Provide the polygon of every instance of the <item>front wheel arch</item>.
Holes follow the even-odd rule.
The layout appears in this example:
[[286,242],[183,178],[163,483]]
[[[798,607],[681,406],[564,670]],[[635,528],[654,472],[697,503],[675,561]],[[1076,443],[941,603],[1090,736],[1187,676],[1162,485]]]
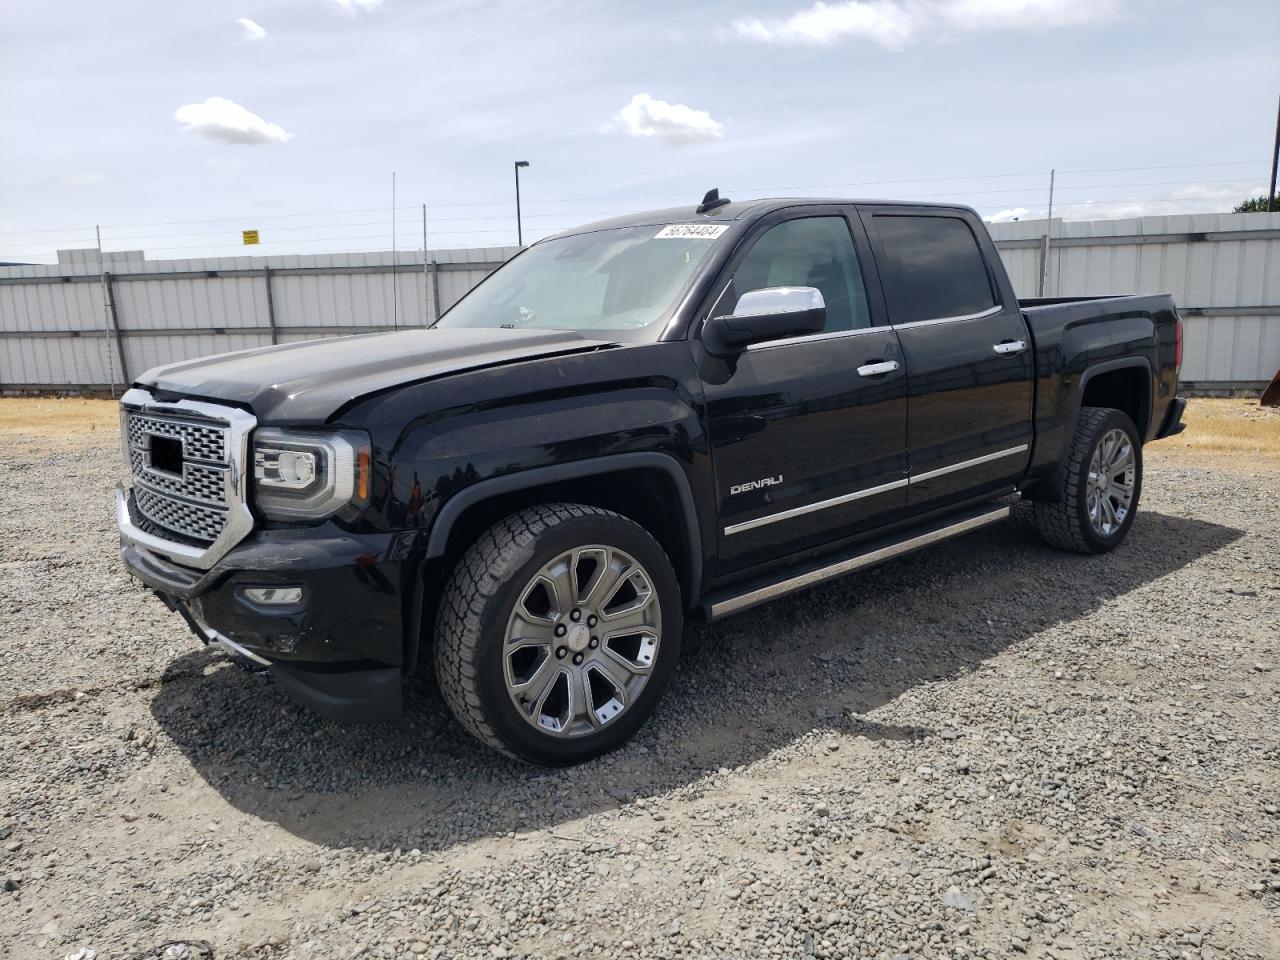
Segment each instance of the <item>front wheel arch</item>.
[[[432,523],[425,554],[427,566],[451,565],[492,522],[523,507],[562,501],[581,503],[615,511],[639,524],[658,540],[674,565],[686,605],[695,604],[701,595],[704,551],[698,511],[689,478],[682,463],[672,455],[651,450],[592,458],[530,469],[482,480],[461,489],[443,503]],[[646,511],[627,493],[648,487],[660,498],[661,510]]]

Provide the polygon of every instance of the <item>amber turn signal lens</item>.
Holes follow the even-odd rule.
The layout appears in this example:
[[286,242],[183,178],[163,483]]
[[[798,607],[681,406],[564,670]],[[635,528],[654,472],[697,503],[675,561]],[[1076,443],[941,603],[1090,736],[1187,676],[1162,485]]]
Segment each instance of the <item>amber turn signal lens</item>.
[[370,483],[370,453],[368,447],[361,447],[357,453],[357,469],[355,499],[361,503],[367,503],[369,499]]

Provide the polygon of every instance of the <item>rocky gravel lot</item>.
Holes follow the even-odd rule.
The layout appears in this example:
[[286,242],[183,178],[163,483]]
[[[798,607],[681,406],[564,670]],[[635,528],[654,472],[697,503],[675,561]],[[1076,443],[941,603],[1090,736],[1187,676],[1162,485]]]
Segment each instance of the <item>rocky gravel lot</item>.
[[119,567],[108,501],[119,455],[115,437],[98,432],[74,442],[6,434],[0,444],[0,957],[59,959],[90,947],[100,960],[153,955],[162,942],[209,940],[217,958],[824,957],[1280,958],[1280,471],[1272,460],[1181,458],[1151,447],[1142,513],[1125,548],[1101,559],[1054,553],[1010,528],[993,529],[709,627],[690,627],[681,672],[656,718],[627,749],[577,769],[547,770],[515,764],[473,743],[450,718],[426,677],[412,689],[403,725],[346,729],[303,712],[260,676],[200,647],[178,619],[128,580]]

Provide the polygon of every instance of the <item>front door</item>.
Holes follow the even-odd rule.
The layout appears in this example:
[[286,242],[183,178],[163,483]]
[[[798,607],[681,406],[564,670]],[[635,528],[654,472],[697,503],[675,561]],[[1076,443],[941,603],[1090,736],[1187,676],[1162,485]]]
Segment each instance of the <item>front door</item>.
[[1013,487],[1027,466],[1032,441],[1033,351],[1024,318],[1010,288],[1002,290],[987,263],[999,256],[984,229],[971,212],[865,207],[861,215],[872,242],[892,325],[899,338],[908,370],[908,444],[910,460],[909,509],[922,511]]
[[726,266],[728,280],[712,311],[717,315],[731,313],[739,297],[750,290],[780,286],[813,286],[821,290],[826,306],[826,326],[821,333],[753,345],[732,359],[700,358],[721,520],[718,574],[730,573],[873,526],[887,511],[901,511],[906,491],[906,372],[896,336],[885,321],[879,296],[869,296],[861,266],[871,255],[859,223],[839,207],[802,207],[780,211],[763,220],[755,239]]

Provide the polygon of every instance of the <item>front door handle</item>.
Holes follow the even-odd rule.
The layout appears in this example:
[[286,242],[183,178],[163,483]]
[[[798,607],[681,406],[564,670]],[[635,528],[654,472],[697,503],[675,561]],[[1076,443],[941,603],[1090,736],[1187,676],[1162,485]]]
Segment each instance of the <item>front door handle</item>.
[[1004,355],[1015,355],[1020,354],[1027,349],[1027,343],[1022,340],[1011,340],[998,343],[992,346],[994,350],[997,354]]
[[882,361],[866,364],[858,367],[857,371],[860,376],[866,377],[870,377],[882,375],[893,372],[899,369],[899,363],[896,361]]

